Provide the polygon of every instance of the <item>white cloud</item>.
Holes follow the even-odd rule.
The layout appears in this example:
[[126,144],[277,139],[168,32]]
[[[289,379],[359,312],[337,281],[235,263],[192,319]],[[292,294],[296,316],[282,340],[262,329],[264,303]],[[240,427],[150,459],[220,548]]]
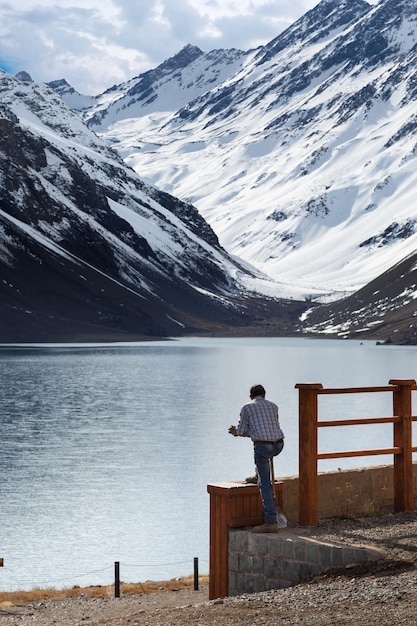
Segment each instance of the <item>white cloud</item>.
[[0,67],[12,73],[25,70],[31,74],[34,80],[46,82],[65,77],[78,91],[88,94],[97,94],[116,83],[120,83],[157,65],[176,53],[187,43],[199,46],[203,51],[219,48],[238,48],[246,50],[268,42],[304,13],[317,4],[319,0],[175,0],[63,0],[19,0],[17,4],[0,3]]

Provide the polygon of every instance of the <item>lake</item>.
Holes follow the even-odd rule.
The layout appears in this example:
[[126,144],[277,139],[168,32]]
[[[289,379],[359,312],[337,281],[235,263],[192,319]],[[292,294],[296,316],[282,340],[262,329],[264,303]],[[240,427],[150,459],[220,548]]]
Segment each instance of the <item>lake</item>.
[[[200,573],[208,573],[209,500],[207,483],[242,479],[254,473],[251,441],[228,436],[228,426],[237,423],[241,405],[248,401],[250,385],[262,382],[269,398],[279,404],[281,424],[286,436],[284,450],[275,463],[276,476],[298,474],[298,393],[294,384],[302,382],[321,382],[325,387],[386,385],[391,378],[417,378],[416,347],[378,346],[373,342],[266,338],[232,339],[188,338],[172,341],[101,345],[65,345],[7,346],[0,347],[1,397],[1,469],[0,556],[6,560],[0,572],[0,590],[24,589],[113,583],[114,561],[119,561],[122,581],[163,580],[192,573],[194,556],[199,558]],[[321,430],[320,451],[360,448],[371,440],[374,447],[392,446],[392,426],[357,427]],[[358,416],[392,415],[391,394],[351,396],[327,396],[320,399],[320,418],[342,416],[354,410]],[[320,471],[352,466],[392,462],[391,456],[320,461]]]

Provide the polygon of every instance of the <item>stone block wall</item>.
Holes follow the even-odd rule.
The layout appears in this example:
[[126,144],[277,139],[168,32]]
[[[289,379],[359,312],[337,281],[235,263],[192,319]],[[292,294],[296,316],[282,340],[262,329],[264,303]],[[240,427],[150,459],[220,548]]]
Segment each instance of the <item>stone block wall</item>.
[[278,534],[258,534],[248,531],[236,529],[229,530],[229,595],[238,595],[293,586],[311,579],[327,570],[381,558],[380,552],[371,548],[324,543],[294,534],[289,531],[282,531]]

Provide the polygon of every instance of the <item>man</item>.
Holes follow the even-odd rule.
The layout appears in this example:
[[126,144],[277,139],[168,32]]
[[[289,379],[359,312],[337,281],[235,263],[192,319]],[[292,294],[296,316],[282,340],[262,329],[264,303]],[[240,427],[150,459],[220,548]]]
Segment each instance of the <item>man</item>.
[[284,444],[284,435],[280,427],[278,413],[278,408],[276,404],[265,399],[266,392],[262,385],[258,384],[251,387],[250,392],[251,402],[243,406],[240,412],[240,419],[237,427],[231,425],[228,432],[234,436],[250,437],[254,444],[254,458],[258,476],[258,484],[262,500],[264,516],[264,524],[253,527],[253,532],[264,533],[277,532],[278,528],[276,511],[270,474],[270,460],[282,451]]

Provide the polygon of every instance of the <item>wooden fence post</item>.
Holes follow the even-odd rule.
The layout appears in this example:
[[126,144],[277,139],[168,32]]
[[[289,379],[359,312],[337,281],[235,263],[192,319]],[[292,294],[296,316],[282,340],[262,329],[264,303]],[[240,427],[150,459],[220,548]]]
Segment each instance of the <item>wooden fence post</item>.
[[394,446],[402,448],[402,454],[394,454],[394,510],[398,512],[409,510],[413,510],[412,458],[412,387],[416,385],[416,381],[412,379],[390,379],[389,384],[397,386],[393,391],[393,415],[399,417],[400,421],[394,423]]
[[318,392],[324,387],[319,383],[300,383],[295,386],[299,391],[299,524],[305,526],[313,526],[318,524],[318,478],[317,465],[318,443],[317,429],[318,413]]

